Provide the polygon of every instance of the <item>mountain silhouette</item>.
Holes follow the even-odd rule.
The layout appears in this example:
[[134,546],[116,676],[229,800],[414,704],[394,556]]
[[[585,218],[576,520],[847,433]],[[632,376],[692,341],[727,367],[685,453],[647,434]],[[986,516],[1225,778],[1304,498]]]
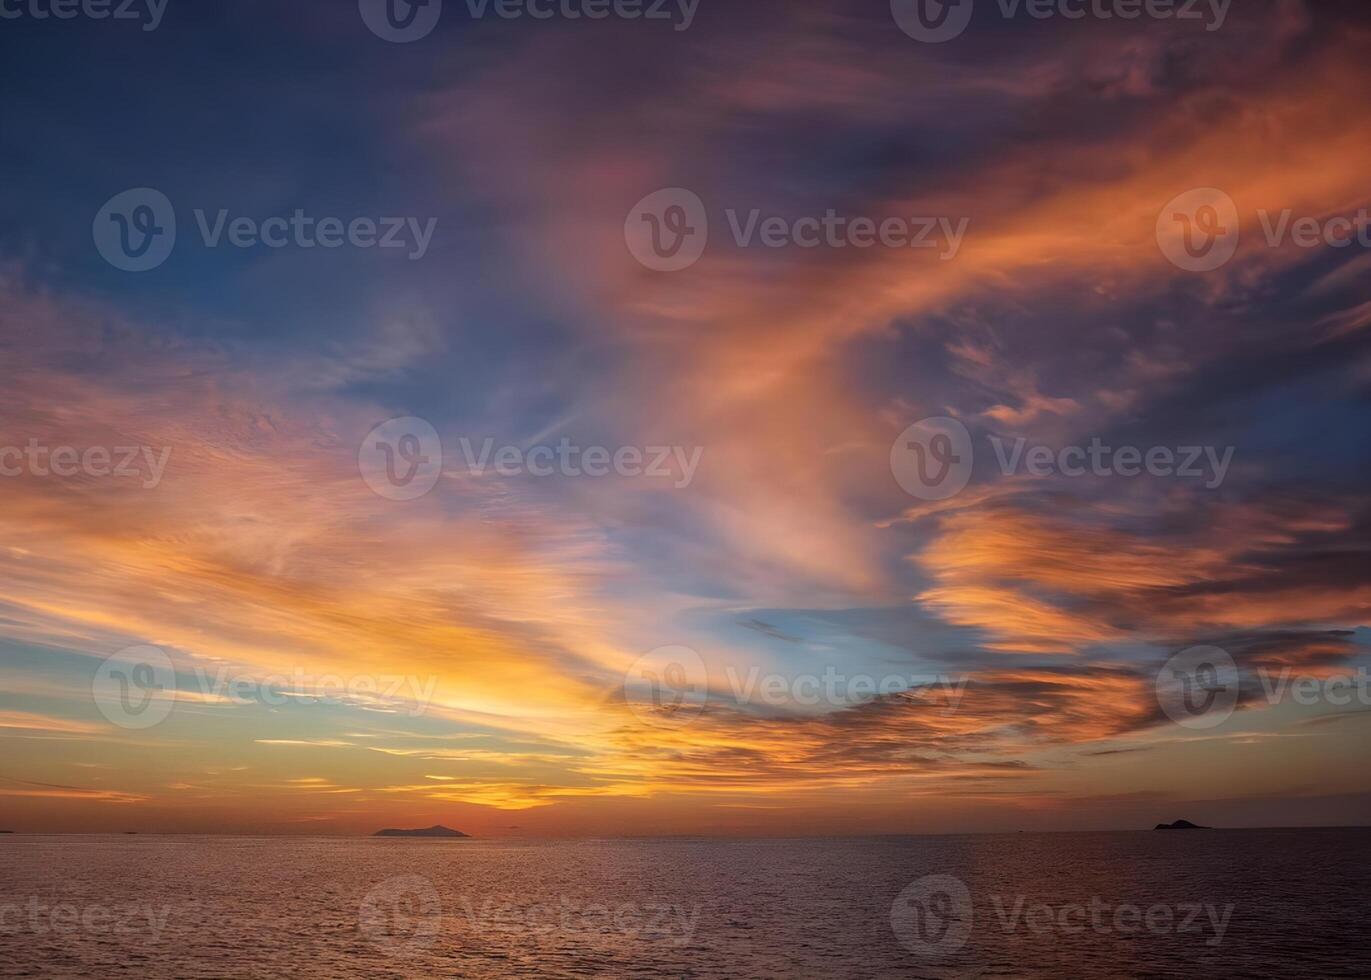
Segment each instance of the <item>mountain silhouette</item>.
[[470,836],[462,832],[438,825],[422,829],[384,829],[376,832],[373,836],[380,837],[415,837],[438,838],[464,838]]

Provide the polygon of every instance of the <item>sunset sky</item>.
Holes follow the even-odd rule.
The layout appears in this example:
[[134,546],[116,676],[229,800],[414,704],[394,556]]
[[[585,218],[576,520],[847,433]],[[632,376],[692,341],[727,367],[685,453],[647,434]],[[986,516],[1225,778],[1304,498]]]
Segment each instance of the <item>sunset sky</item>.
[[[962,37],[926,44],[900,29],[887,2],[701,1],[688,30],[656,21],[475,18],[455,0],[427,38],[394,44],[369,32],[355,3],[171,3],[156,31],[114,21],[0,20],[0,447],[150,447],[161,475],[0,475],[0,829],[76,831],[350,833],[441,823],[478,835],[901,833],[1147,826],[1180,817],[1229,826],[1371,823],[1371,703],[1269,703],[1258,672],[1327,679],[1371,665],[1371,288],[1371,245],[1268,243],[1261,215],[1353,218],[1371,208],[1371,16],[1363,3],[1235,2],[1218,30],[1191,20],[1006,19],[985,0]],[[730,233],[729,209],[742,216],[942,216],[967,223],[959,249],[741,246]],[[433,228],[428,249],[207,246],[195,210],[214,216],[406,217]],[[990,438],[1036,446],[1233,447],[1224,478],[1003,473]],[[472,473],[461,440],[476,446],[676,447],[699,458],[690,478]],[[1237,713],[1206,730],[1178,726],[1159,708],[1154,679],[1169,656],[1200,643],[1228,651],[1245,681]],[[647,194],[687,188],[708,208],[710,241],[698,263],[672,273],[646,269],[625,245],[625,219]],[[156,188],[176,207],[176,248],[160,267],[129,273],[102,259],[91,228],[104,203],[129,188]],[[429,494],[401,501],[373,491],[358,459],[369,431],[396,416],[426,419],[441,437],[444,471]],[[959,419],[976,446],[967,488],[942,501],[912,497],[891,472],[892,443],[926,417]],[[1221,188],[1242,220],[1234,259],[1207,273],[1178,268],[1158,244],[1158,215],[1192,188]],[[113,723],[92,694],[105,658],[150,644],[174,664],[175,701],[162,723],[138,730]],[[667,718],[625,700],[625,673],[665,645],[698,652],[709,685],[702,709]],[[810,703],[739,698],[737,678],[910,677],[915,690]],[[399,694],[262,698],[254,679],[326,676],[412,680]],[[245,697],[205,688],[204,677],[244,679]]]

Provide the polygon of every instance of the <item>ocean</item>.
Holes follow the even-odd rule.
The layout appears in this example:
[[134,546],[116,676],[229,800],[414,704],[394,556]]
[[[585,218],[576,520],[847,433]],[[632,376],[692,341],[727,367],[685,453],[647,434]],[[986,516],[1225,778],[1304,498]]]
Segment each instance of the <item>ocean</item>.
[[583,840],[568,841],[0,835],[0,977],[274,978],[544,977],[683,978],[868,978],[1371,977],[1365,916],[1371,893],[1371,829],[1287,829],[854,838]]

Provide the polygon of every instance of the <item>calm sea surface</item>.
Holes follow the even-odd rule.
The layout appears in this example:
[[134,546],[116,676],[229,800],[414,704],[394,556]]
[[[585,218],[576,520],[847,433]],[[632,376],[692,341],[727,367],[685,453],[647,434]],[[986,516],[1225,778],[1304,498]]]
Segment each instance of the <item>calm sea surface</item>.
[[844,839],[523,842],[306,838],[0,836],[0,976],[196,978],[491,977],[1059,977],[1371,977],[1366,917],[1371,898],[1371,830],[1334,829],[1053,834]]

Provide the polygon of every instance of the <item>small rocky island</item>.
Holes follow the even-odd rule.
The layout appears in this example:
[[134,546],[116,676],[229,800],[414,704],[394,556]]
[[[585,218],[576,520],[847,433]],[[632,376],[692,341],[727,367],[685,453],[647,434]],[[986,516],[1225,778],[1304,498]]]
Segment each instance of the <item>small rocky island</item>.
[[427,828],[419,829],[384,829],[376,832],[373,837],[442,838],[465,838],[470,836],[462,832],[438,825]]
[[1181,818],[1170,824],[1162,823],[1156,825],[1153,830],[1176,830],[1199,829],[1211,829],[1213,828],[1195,824]]

